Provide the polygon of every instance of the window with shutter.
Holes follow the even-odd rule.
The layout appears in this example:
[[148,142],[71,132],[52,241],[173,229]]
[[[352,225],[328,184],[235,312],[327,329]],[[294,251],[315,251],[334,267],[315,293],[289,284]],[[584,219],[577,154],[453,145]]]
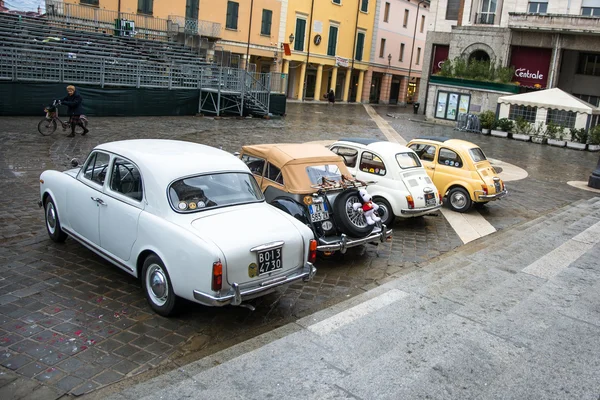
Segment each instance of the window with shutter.
[[271,35],[272,13],[272,11],[270,10],[263,9],[262,17],[261,32],[262,35]]
[[186,0],[186,18],[189,19],[197,20],[198,18],[199,0]]
[[304,51],[305,32],[306,28],[306,20],[301,18],[297,18],[296,21],[296,29],[294,43],[294,50],[299,51]]
[[446,20],[458,20],[458,16],[460,3],[460,0],[448,0],[447,4],[446,15]]
[[361,5],[361,11],[366,13],[367,11],[368,13],[368,0],[362,0]]
[[153,11],[153,0],[138,0],[138,13],[152,15]]
[[227,5],[226,26],[227,29],[237,29],[238,25],[238,17],[239,3],[231,1],[228,1]]
[[358,61],[362,61],[364,45],[365,35],[365,33],[361,32],[359,32],[357,38],[356,50],[355,59]]
[[335,56],[336,54],[337,37],[338,31],[338,27],[336,26],[330,26],[329,33],[329,40],[328,44],[327,55],[331,56]]

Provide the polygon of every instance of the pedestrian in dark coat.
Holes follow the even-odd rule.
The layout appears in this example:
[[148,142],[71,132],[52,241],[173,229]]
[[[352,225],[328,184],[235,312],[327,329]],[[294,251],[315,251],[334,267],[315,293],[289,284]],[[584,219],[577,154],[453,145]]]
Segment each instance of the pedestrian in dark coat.
[[328,100],[329,104],[333,105],[335,102],[335,94],[333,89],[330,89],[329,93],[328,94]]
[[83,108],[82,104],[83,100],[79,94],[74,86],[70,85],[67,88],[68,95],[61,100],[61,104],[68,106],[68,115],[70,116],[70,120],[71,132],[67,137],[74,137],[75,131],[76,126],[80,126],[84,129],[82,135],[82,136],[88,133],[89,131],[83,123],[81,122],[80,117],[83,113]]

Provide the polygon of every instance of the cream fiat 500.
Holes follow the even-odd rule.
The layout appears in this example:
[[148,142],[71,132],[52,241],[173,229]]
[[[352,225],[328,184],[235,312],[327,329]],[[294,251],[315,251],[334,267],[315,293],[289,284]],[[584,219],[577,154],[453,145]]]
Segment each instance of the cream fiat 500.
[[360,180],[377,182],[368,186],[369,193],[373,196],[373,201],[379,205],[378,212],[383,224],[390,226],[395,217],[405,218],[422,216],[437,210],[442,207],[442,199],[414,151],[397,143],[361,138],[344,138],[332,144],[329,149],[342,157],[345,164],[353,176]]
[[52,170],[44,171],[40,177],[40,206],[44,208],[47,232],[53,241],[62,242],[70,237],[125,271],[140,279],[149,305],[158,314],[167,316],[173,313],[178,296],[207,306],[240,305],[243,301],[269,293],[279,286],[310,279],[315,275],[316,242],[310,229],[289,215],[267,204],[258,184],[247,166],[236,157],[224,151],[195,143],[167,140],[129,140],[102,144],[93,149],[82,167],[61,172]]

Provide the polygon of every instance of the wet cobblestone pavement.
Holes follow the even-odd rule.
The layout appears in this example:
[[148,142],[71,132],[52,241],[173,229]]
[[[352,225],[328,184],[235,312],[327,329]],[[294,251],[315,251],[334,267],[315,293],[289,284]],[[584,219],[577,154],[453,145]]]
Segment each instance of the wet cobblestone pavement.
[[[343,256],[317,262],[318,274],[312,283],[294,285],[253,301],[256,311],[238,307],[212,308],[186,303],[177,318],[161,318],[150,311],[138,281],[71,240],[62,245],[49,241],[45,230],[42,211],[38,206],[38,175],[45,169],[67,169],[72,158],[83,160],[95,145],[108,141],[136,138],[169,138],[208,144],[234,152],[243,144],[278,142],[300,142],[354,136],[386,139],[361,105],[319,105],[290,103],[286,118],[269,120],[255,119],[183,117],[129,118],[92,118],[89,136],[69,138],[60,130],[45,138],[35,131],[39,118],[3,118],[0,148],[0,187],[3,197],[0,209],[0,398],[17,398],[18,394],[7,389],[9,379],[24,379],[24,393],[36,393],[43,398],[58,397],[65,393],[79,395],[135,376],[139,378],[176,367],[304,316],[360,293],[394,276],[410,272],[421,263],[462,245],[461,240],[441,215],[395,221],[393,240],[377,247],[371,245],[351,250]],[[592,198],[595,194],[567,186],[566,181],[587,179],[597,162],[598,154],[557,148],[456,131],[451,128],[413,121],[407,109],[380,106],[375,109],[407,140],[420,135],[453,136],[478,143],[489,157],[520,166],[529,172],[529,178],[509,183],[510,196],[478,211],[499,231],[578,200]]]

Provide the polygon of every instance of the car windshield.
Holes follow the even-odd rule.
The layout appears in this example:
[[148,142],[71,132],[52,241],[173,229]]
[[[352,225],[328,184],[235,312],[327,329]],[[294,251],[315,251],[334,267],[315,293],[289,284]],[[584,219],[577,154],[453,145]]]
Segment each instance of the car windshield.
[[253,176],[247,173],[232,173],[224,173],[208,174],[180,179],[172,183],[168,191],[171,204],[174,209],[181,212],[187,212],[246,203],[263,201],[264,197],[260,189]]
[[480,148],[476,147],[478,148],[473,148],[469,149],[469,153],[472,159],[475,163],[483,161],[486,161],[487,159],[483,152]]
[[342,178],[342,174],[337,165],[316,165],[312,166],[307,166],[306,169],[310,182],[314,185],[318,185],[323,183],[322,178],[324,177],[331,180],[340,181]]
[[421,167],[422,165],[419,159],[415,153],[409,152],[405,152],[407,153],[400,153],[396,155],[396,159],[400,167],[403,169],[418,167]]

